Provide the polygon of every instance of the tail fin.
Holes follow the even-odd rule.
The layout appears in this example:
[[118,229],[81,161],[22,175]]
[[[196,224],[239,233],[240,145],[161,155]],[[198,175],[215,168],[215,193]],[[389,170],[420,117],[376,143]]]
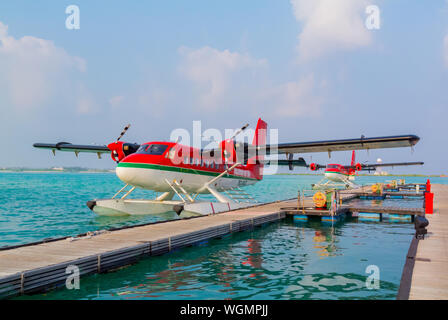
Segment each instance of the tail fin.
[[352,153],[351,166],[355,166],[355,161],[356,163],[355,156],[355,150],[353,150]]
[[[261,146],[266,145],[267,135],[267,123],[265,122],[260,118],[259,118],[257,123],[257,127],[256,127],[252,145],[257,146]],[[255,177],[260,181],[263,177],[263,165],[261,160],[264,160],[264,156],[261,155],[256,157],[256,164],[251,166],[253,166],[251,170],[254,170]]]
[[267,128],[267,123],[265,122],[260,118],[259,117],[257,124],[254,137],[252,144],[256,146],[264,145],[266,144]]

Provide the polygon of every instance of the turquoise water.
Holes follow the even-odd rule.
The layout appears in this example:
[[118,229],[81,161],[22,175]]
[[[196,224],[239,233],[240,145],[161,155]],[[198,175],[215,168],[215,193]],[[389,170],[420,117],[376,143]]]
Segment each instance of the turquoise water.
[[[341,224],[338,228],[325,227],[319,222],[300,224],[281,222],[262,228],[235,234],[225,239],[213,240],[204,245],[184,248],[167,255],[145,259],[134,265],[112,273],[91,276],[81,279],[80,290],[68,290],[64,288],[46,294],[23,297],[20,299],[283,299],[395,299],[407,250],[412,236],[412,228],[408,225],[397,225],[350,223]],[[370,265],[377,265],[380,271],[380,290],[370,290],[366,288],[366,268]]]
[[[210,241],[204,245],[186,248],[163,256],[145,259],[134,265],[112,273],[89,276],[81,279],[81,289],[72,291],[64,288],[47,294],[21,298],[57,299],[299,299],[395,299],[406,254],[414,231],[412,224],[400,223],[359,223],[347,220],[332,227],[316,221],[296,224],[288,220],[250,231],[234,234],[224,239]],[[149,222],[157,219],[150,216],[126,217],[98,217],[86,207],[85,202],[94,198],[109,198],[123,185],[113,174],[37,173],[0,173],[0,246],[31,242],[50,237],[60,237],[125,225]],[[319,181],[322,176],[267,176],[262,182],[247,188],[261,202],[296,197],[298,188],[309,189],[310,184]],[[366,267],[375,264],[380,270],[380,290],[370,290],[366,288]],[[357,177],[357,182],[361,184],[391,180],[391,177]],[[132,197],[154,197],[153,192],[137,191]],[[406,178],[407,182],[425,183],[427,178]],[[431,178],[432,183],[448,183],[448,178]],[[421,200],[410,200],[409,206],[421,205]],[[404,200],[387,200],[393,205]]]

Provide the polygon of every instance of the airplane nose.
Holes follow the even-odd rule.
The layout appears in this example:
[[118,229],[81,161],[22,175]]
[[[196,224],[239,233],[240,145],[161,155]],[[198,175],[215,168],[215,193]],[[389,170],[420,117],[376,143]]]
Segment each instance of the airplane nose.
[[89,209],[93,211],[93,209],[96,205],[96,201],[94,200],[90,200],[92,201],[87,201],[87,203],[86,203]]

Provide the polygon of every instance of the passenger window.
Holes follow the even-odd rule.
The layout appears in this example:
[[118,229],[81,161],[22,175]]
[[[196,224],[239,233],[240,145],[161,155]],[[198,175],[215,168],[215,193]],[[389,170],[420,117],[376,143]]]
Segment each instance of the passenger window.
[[176,151],[174,147],[170,149],[168,153],[168,158],[172,160],[173,159],[174,159]]

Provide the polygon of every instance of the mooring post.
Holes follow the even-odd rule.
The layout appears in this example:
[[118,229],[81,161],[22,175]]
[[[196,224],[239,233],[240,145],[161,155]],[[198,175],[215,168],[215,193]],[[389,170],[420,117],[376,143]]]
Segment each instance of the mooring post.
[[302,200],[302,213],[305,214],[305,197],[303,189],[302,191],[302,195],[303,193]]
[[429,192],[425,192],[425,198],[424,202],[425,208],[425,214],[433,214],[433,207],[434,193]]

